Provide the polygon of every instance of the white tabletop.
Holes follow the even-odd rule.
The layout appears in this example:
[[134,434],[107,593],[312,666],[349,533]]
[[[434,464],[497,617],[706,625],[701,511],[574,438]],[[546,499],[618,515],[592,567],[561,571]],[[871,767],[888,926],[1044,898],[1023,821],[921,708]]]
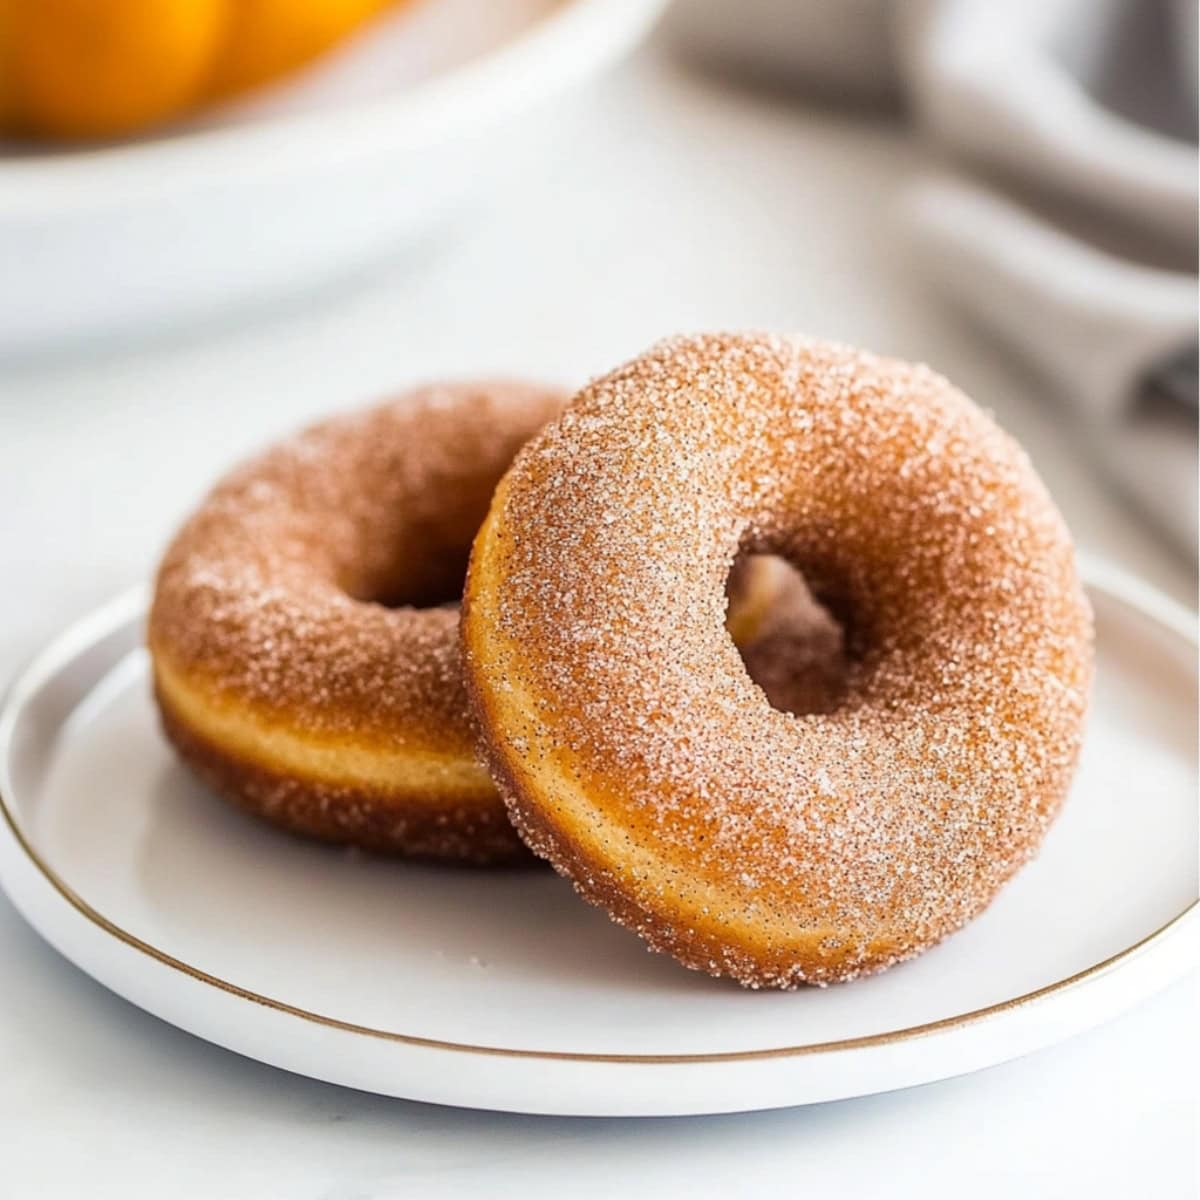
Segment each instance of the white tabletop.
[[[893,200],[924,159],[902,129],[717,86],[651,50],[524,131],[530,156],[487,201],[423,252],[289,306],[169,340],[0,366],[0,674],[6,676],[59,626],[149,572],[169,532],[219,470],[246,451],[328,409],[354,405],[420,377],[505,371],[579,382],[673,331],[732,326],[807,330],[930,362],[954,379],[1025,442],[1081,542],[1191,603],[1192,575],[1094,476],[1050,396],[1011,356],[922,287],[893,212]],[[290,1076],[196,1041],[108,994],[45,947],[0,897],[0,1196],[359,1197],[482,1195],[749,1195],[836,1187],[839,1196],[1183,1196],[1195,1194],[1197,980],[1187,981],[1113,1024],[1015,1064],[911,1091],[805,1109],[722,1118],[637,1121],[554,1120],[448,1110],[376,1098]]]

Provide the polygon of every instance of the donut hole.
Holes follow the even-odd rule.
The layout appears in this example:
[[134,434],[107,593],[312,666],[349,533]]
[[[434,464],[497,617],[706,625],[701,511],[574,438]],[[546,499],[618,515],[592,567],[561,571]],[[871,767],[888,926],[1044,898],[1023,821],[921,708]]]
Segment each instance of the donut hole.
[[735,563],[726,589],[730,597],[729,632],[749,674],[775,709],[798,716],[833,712],[841,705],[848,688],[850,661],[845,624],[813,594],[802,573],[786,560],[775,555],[743,554]]
[[432,609],[458,606],[462,599],[470,550],[469,546],[444,548],[417,556],[397,554],[395,566],[352,581],[345,589],[354,600],[391,609]]

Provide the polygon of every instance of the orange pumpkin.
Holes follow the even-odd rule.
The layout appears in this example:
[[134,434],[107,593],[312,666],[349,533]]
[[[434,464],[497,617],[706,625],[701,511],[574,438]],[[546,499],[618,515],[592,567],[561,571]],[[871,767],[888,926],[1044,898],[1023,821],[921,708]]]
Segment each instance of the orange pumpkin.
[[210,81],[210,91],[215,96],[224,96],[250,88],[290,72],[308,63],[338,42],[387,5],[387,0],[323,0],[311,3],[299,3],[295,0],[242,0],[234,3],[229,34]]
[[0,0],[0,128],[8,132],[61,139],[109,138],[129,134],[172,119],[209,100],[224,97],[268,81],[304,65],[340,41],[394,0]]

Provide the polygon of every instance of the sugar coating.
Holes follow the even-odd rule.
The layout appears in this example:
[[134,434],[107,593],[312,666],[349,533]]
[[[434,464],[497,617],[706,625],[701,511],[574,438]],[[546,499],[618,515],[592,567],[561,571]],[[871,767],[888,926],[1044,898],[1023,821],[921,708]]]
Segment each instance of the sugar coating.
[[[1068,789],[1080,746],[1091,673],[1091,622],[1066,528],[1023,451],[968,399],[932,370],[833,344],[767,334],[719,334],[672,339],[591,384],[521,453],[498,493],[471,560],[463,631],[468,679],[493,769],[522,835],[589,899],[687,965],[758,987],[848,980],[917,954],[979,913],[1038,846]],[[739,551],[787,557],[844,629],[845,677],[830,711],[796,715],[776,709],[749,677],[725,630],[723,585]]]
[[321,422],[242,465],[218,483],[170,546],[158,571],[150,639],[167,647],[174,662],[206,675],[220,690],[285,713],[315,731],[395,738],[427,737],[448,743],[465,737],[465,703],[459,678],[455,603],[469,549],[494,487],[520,445],[555,412],[562,398],[546,389],[515,383],[428,386],[383,405]]
[[311,741],[366,753],[407,751],[465,763],[478,779],[465,790],[446,784],[445,794],[414,795],[402,774],[391,787],[365,789],[352,779],[324,785],[269,760],[246,763],[167,712],[167,729],[186,759],[227,793],[282,823],[322,836],[438,856],[440,843],[447,858],[512,856],[524,853],[478,760],[459,664],[457,599],[470,546],[497,482],[521,444],[560,408],[564,397],[553,389],[509,380],[422,387],[384,404],[324,421],[267,450],[221,480],[174,539],[159,568],[148,636],[156,667],[166,666],[214,703]]

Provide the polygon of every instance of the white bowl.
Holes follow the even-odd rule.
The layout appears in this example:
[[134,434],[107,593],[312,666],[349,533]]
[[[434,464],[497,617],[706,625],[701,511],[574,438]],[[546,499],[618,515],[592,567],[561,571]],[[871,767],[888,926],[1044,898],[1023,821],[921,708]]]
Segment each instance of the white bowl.
[[385,250],[393,252],[420,239],[470,193],[485,196],[488,173],[513,153],[512,118],[584,79],[629,47],[648,29],[665,0],[425,0],[406,7],[300,79],[152,138],[94,148],[9,155],[0,165],[0,354],[41,350],[68,341],[126,335],[223,315],[363,266]]

